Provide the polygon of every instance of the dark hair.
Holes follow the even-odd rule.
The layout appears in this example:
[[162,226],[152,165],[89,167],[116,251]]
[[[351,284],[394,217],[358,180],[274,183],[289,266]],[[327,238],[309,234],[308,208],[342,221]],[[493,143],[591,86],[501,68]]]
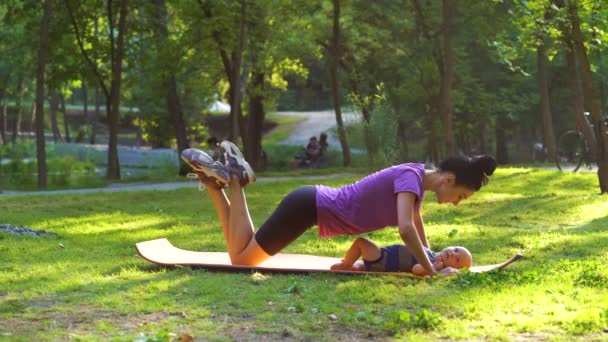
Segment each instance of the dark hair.
[[455,183],[458,185],[463,185],[468,187],[477,191],[488,182],[487,176],[492,175],[497,165],[496,161],[491,155],[482,155],[474,157],[458,156],[450,157],[442,161],[439,166],[439,170],[442,171],[452,172],[455,176]]
[[210,137],[205,141],[210,145],[216,146],[219,145],[219,141],[218,140],[215,136],[212,136]]

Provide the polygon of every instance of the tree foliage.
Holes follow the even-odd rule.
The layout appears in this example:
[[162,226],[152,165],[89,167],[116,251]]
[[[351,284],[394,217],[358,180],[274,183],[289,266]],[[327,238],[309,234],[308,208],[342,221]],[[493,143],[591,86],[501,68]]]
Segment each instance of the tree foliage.
[[[352,107],[361,116],[362,128],[361,142],[349,136],[349,127],[340,128],[342,150],[347,152],[351,145],[361,145],[368,151],[368,163],[374,167],[410,160],[436,161],[452,153],[493,153],[503,163],[529,161],[533,143],[542,142],[551,152],[553,136],[581,121],[582,110],[591,111],[596,128],[608,109],[606,87],[608,16],[605,2],[565,0],[461,1],[399,0],[389,1],[336,0],[331,2],[253,0],[159,0],[101,1],[52,0],[44,97],[57,96],[82,105],[83,94],[103,93],[107,114],[100,121],[90,118],[75,129],[108,138],[108,145],[116,146],[117,125],[136,125],[139,129],[138,141],[157,147],[177,147],[177,151],[210,136],[208,107],[218,98],[231,104],[231,131],[224,138],[238,139],[255,168],[263,167],[262,130],[268,112],[280,106],[290,108],[340,103],[335,109],[338,123],[344,107]],[[35,69],[43,9],[40,1],[27,0],[0,4],[0,133],[0,143],[10,143],[21,130],[31,130]],[[68,136],[73,119],[64,114],[45,119],[46,129]],[[605,159],[605,135],[586,132],[600,160]],[[118,31],[122,5],[125,11],[124,30]],[[118,36],[122,37],[124,58],[119,58]],[[581,92],[577,95],[574,78],[580,80]],[[119,177],[119,164],[109,177]],[[346,165],[350,155],[345,152],[343,156]],[[574,64],[578,77],[571,76]]]

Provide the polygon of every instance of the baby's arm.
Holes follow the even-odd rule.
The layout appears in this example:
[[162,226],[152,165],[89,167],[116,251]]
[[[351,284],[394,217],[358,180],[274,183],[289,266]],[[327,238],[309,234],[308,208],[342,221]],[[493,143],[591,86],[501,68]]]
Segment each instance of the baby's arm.
[[[415,264],[412,268],[412,273],[413,273],[418,276],[425,276],[429,275],[428,273],[421,264]],[[440,261],[436,261],[433,265],[434,269],[438,271],[444,269],[444,264]]]

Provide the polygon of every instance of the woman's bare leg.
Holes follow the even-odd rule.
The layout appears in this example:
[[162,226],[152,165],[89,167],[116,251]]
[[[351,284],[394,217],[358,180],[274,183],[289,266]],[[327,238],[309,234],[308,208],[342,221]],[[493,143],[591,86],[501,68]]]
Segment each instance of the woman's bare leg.
[[205,184],[208,193],[213,203],[217,213],[224,235],[227,247],[230,243],[230,234],[229,223],[230,207],[230,203],[223,189],[216,186],[212,184]]
[[[241,265],[256,265],[270,257],[259,245],[255,239],[253,225],[249,213],[243,187],[256,181],[253,169],[244,159],[243,155],[234,144],[225,140],[221,145],[225,150],[226,165],[214,161],[209,155],[202,151],[194,149],[189,149],[182,151],[182,159],[190,165],[197,174],[201,182],[205,184],[216,209],[224,234],[228,251],[232,264]],[[229,201],[222,187],[228,184],[230,189],[230,199]]]
[[246,265],[256,265],[270,257],[259,245],[255,239],[253,223],[250,216],[244,192],[239,180],[236,176],[231,179],[229,184],[230,194],[229,227],[229,232],[230,240],[228,246],[228,250],[233,264]]

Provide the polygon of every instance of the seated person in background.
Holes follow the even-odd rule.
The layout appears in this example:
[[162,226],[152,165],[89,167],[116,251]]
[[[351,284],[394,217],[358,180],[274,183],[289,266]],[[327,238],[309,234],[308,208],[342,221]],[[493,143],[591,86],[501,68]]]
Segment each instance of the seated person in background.
[[329,145],[327,141],[328,137],[326,133],[321,133],[319,137],[319,143],[321,151],[321,155],[322,154],[328,149]]
[[311,158],[310,163],[310,167],[314,168],[318,168],[325,159],[325,155],[329,146],[327,139],[328,137],[326,133],[321,133],[319,137],[318,147],[318,153]]
[[[353,243],[342,261],[331,266],[332,270],[362,271],[381,272],[411,272],[418,276],[427,276],[428,274],[424,268],[418,263],[406,245],[402,244],[380,247],[370,240],[366,238],[359,237]],[[434,252],[424,246],[425,251],[436,270],[440,270],[449,267],[458,269],[471,267],[472,263],[472,255],[465,247],[447,247],[440,252]],[[363,261],[355,263],[361,257]]]
[[320,156],[321,152],[320,146],[316,137],[314,136],[310,138],[308,143],[304,149],[303,153],[298,153],[294,158],[291,164],[292,168],[297,168],[305,166],[309,164],[316,157]]
[[220,149],[220,145],[218,140],[214,135],[206,140],[207,144],[208,144],[209,150],[208,154],[212,157],[214,161],[221,161],[220,159],[222,158],[223,154],[222,150]]

